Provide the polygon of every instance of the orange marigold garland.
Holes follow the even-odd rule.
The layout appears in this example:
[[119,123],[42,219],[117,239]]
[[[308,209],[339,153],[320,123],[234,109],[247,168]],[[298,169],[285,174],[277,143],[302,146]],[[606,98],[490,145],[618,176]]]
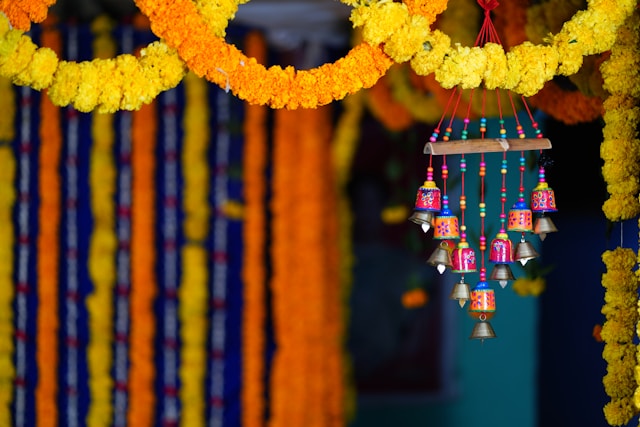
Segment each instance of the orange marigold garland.
[[[264,205],[266,200],[265,175],[267,152],[267,107],[247,104],[243,125],[245,138],[243,162],[243,186],[245,207],[243,243],[244,250],[242,271],[244,304],[243,309],[242,340],[243,351],[242,368],[242,425],[246,427],[260,427],[264,425],[265,407],[264,391],[265,366],[264,353],[265,349],[266,283],[265,258],[265,230],[266,224]],[[262,62],[266,60],[266,44],[262,36],[256,32],[252,32],[247,35],[245,42],[247,54]]]
[[[296,259],[296,248],[291,238],[295,215],[292,207],[296,206],[296,200],[291,187],[298,180],[297,159],[297,134],[295,130],[298,119],[293,111],[282,109],[275,111],[273,161],[273,195],[271,203],[272,217],[272,235],[271,258],[273,263],[271,283],[275,348],[272,364],[270,382],[270,427],[277,427],[289,425],[303,425],[299,404],[304,402],[303,388],[301,383],[305,381],[304,365],[300,366],[300,362],[306,358],[304,343],[299,341],[301,323],[305,317],[300,310],[302,301],[299,297],[300,288],[293,279],[293,269],[298,263],[290,261]],[[290,322],[294,318],[300,319],[300,322]]]
[[[59,108],[53,105],[47,97],[41,97],[40,114],[40,137],[41,141],[40,152],[39,185],[40,198],[39,215],[39,226],[37,263],[38,277],[38,298],[39,302],[37,326],[37,352],[38,382],[36,391],[37,426],[55,426],[58,414],[57,403],[58,380],[57,376],[58,362],[58,299],[59,245],[58,238],[61,214],[61,181],[59,173],[62,144],[61,122]],[[61,52],[61,39],[58,32],[47,25],[42,34],[42,44],[57,52]]]
[[154,391],[154,356],[155,318],[153,312],[153,304],[157,291],[155,273],[155,241],[154,237],[155,207],[155,145],[157,130],[156,101],[133,113],[132,122],[132,163],[133,173],[132,196],[133,200],[132,209],[131,287],[130,300],[131,319],[129,357],[130,361],[129,376],[129,387],[128,424],[142,426],[153,424],[155,400]]
[[[176,48],[191,70],[224,88],[252,104],[268,105],[274,108],[314,108],[342,98],[363,88],[371,87],[387,70],[394,62],[379,48],[363,43],[355,47],[344,57],[332,64],[326,64],[311,70],[297,71],[292,67],[281,68],[277,66],[266,68],[255,60],[244,55],[235,46],[227,44],[221,37],[211,37],[212,32],[209,26],[197,12],[195,5],[190,0],[178,0],[170,2],[154,0],[137,0],[136,3],[142,12],[149,17],[153,32]],[[176,25],[175,22],[188,22],[187,26]],[[208,49],[201,49],[205,44]]]
[[2,10],[15,28],[26,31],[29,30],[32,22],[36,23],[43,22],[47,16],[49,7],[57,2],[55,0],[0,0],[0,10]]

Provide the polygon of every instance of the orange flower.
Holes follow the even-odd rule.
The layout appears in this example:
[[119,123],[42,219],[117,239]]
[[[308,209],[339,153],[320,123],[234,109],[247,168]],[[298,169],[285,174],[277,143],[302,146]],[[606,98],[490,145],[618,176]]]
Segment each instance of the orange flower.
[[130,302],[131,318],[129,356],[131,363],[129,374],[129,390],[128,423],[132,425],[149,425],[153,423],[153,410],[155,406],[154,385],[155,372],[154,367],[153,341],[155,336],[153,304],[157,291],[156,279],[154,273],[155,260],[154,241],[154,210],[155,195],[154,191],[155,153],[154,153],[157,129],[156,116],[156,105],[155,101],[132,114],[132,144],[135,148],[132,152],[132,175],[133,173],[131,224],[132,233],[131,248],[131,287]]
[[[36,391],[36,405],[38,426],[54,426],[57,419],[57,408],[56,395],[58,388],[57,370],[58,366],[58,296],[59,292],[58,273],[59,246],[58,241],[61,213],[60,177],[58,173],[62,148],[62,134],[59,110],[47,97],[41,97],[41,122],[40,134],[42,143],[40,153],[40,177],[39,181],[41,200],[39,216],[40,232],[38,238],[38,294],[39,302],[37,344],[38,383]],[[61,50],[61,41],[59,33],[49,28],[45,28],[42,37],[43,44],[58,52]]]
[[[242,324],[243,342],[242,421],[244,427],[261,427],[264,423],[265,404],[264,397],[264,376],[265,368],[263,355],[265,347],[264,333],[266,312],[266,277],[264,257],[265,231],[266,222],[264,212],[264,204],[266,199],[265,172],[267,157],[267,130],[266,126],[267,108],[259,105],[246,105],[245,119],[243,123],[245,142],[243,162],[243,183],[245,206],[243,272],[242,270],[244,303]],[[246,38],[247,54],[263,62],[266,57],[266,43],[258,33],[252,32]]]

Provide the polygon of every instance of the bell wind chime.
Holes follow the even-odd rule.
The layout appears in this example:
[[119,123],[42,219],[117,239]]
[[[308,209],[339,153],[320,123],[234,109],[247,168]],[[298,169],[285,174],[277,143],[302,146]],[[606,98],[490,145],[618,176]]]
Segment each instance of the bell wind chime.
[[[469,138],[472,99],[474,92],[472,88],[459,139],[452,139],[454,119],[462,92],[461,87],[453,89],[442,117],[436,126],[424,148],[424,153],[429,156],[426,182],[418,189],[414,210],[409,220],[421,226],[424,234],[433,228],[433,238],[441,241],[427,261],[443,274],[447,268],[461,276],[448,296],[462,307],[469,301],[468,313],[476,322],[469,338],[483,340],[497,337],[489,320],[494,317],[496,310],[496,294],[489,281],[497,281],[503,289],[515,277],[509,265],[517,261],[524,265],[539,254],[526,238],[527,234],[537,234],[543,241],[547,234],[558,230],[547,214],[557,211],[555,197],[545,178],[545,168],[551,161],[544,151],[551,148],[551,142],[544,137],[523,96],[521,100],[526,109],[534,137],[529,139],[519,120],[518,112],[510,92],[508,98],[515,120],[515,130],[509,130],[503,117],[499,90],[495,88],[499,126],[497,138],[490,138],[487,133],[486,99],[491,88],[483,87],[481,116],[478,121],[479,138]],[[489,261],[494,265],[488,279],[485,264],[487,245],[485,226],[487,211],[485,199],[485,180],[487,173],[486,153],[499,153],[503,154],[500,166],[501,183],[500,198],[499,230],[489,245]],[[479,154],[480,197],[478,206],[480,227],[478,246],[480,255],[478,259],[468,235],[465,219],[467,204],[465,177],[467,170],[467,154]],[[447,155],[460,155],[461,194],[459,198],[460,226],[457,217],[450,208],[447,192],[447,181],[449,174]],[[511,151],[519,151],[519,183],[517,200],[507,214],[504,209],[508,198],[507,187],[508,158],[506,153]],[[498,6],[497,0],[477,0],[478,4],[484,9],[484,20],[475,45],[482,46],[488,42],[501,44],[491,18],[491,10]],[[531,192],[530,208],[525,197],[524,173],[525,169],[525,152],[539,150],[538,184]],[[442,156],[441,178],[443,185],[442,195],[436,184],[432,162],[434,155]],[[471,290],[465,280],[465,275],[479,271],[479,280]],[[509,236],[510,232],[520,234],[515,250]],[[441,136],[442,125],[448,113],[451,117]]]

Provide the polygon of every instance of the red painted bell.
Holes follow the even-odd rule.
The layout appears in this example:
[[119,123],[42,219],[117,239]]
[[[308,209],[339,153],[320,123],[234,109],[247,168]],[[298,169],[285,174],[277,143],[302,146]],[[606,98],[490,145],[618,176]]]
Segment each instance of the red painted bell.
[[476,258],[474,249],[470,247],[466,241],[460,241],[452,253],[452,267],[451,271],[455,273],[468,273],[477,271]]
[[490,261],[494,263],[505,264],[514,263],[514,254],[512,242],[509,239],[508,235],[503,230],[497,234],[495,238],[491,241],[490,248]]
[[531,210],[536,213],[555,212],[557,211],[556,202],[554,192],[545,181],[540,181],[531,193]]

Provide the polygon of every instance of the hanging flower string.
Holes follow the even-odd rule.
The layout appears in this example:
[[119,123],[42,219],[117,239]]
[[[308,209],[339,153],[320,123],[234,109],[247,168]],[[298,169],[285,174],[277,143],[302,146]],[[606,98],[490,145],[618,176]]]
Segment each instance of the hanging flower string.
[[[12,418],[11,406],[13,399],[15,373],[14,354],[14,328],[13,324],[14,312],[13,306],[14,298],[14,261],[15,227],[12,219],[16,198],[15,180],[16,172],[16,162],[11,143],[15,135],[13,124],[15,117],[15,96],[12,86],[5,80],[0,80],[0,111],[4,112],[0,121],[0,175],[0,222],[4,225],[0,237],[0,344],[4,350],[0,354],[0,364],[3,368],[0,372],[0,425],[14,425]],[[5,119],[11,123],[11,127],[4,127]]]
[[636,256],[633,250],[625,248],[618,248],[612,251],[606,251],[601,255],[607,271],[602,275],[602,285],[605,289],[605,303],[601,309],[606,319],[602,327],[600,335],[604,343],[603,358],[607,363],[607,372],[603,379],[604,389],[611,400],[604,406],[604,414],[607,421],[611,426],[625,425],[639,412],[634,403],[634,393],[636,386],[634,374],[637,363],[636,359],[635,328],[640,318],[637,309],[638,277],[632,270],[637,263]]
[[208,289],[208,254],[205,243],[209,230],[208,224],[210,219],[208,198],[210,177],[206,159],[209,136],[207,94],[206,82],[190,72],[185,79],[185,95],[184,142],[182,162],[184,174],[183,206],[185,215],[183,226],[186,241],[182,249],[182,280],[178,291],[179,303],[179,316],[181,323],[180,336],[182,341],[180,374],[181,386],[179,393],[182,411],[180,421],[183,426],[196,427],[205,425],[205,368],[207,364],[206,344],[207,340],[207,322],[209,294]]
[[[638,179],[640,172],[640,140],[638,134],[638,126],[640,122],[640,110],[637,106],[640,99],[640,77],[637,72],[629,73],[622,70],[637,70],[640,63],[640,54],[638,47],[640,40],[640,23],[637,11],[619,30],[617,42],[612,49],[610,58],[602,64],[601,69],[604,80],[603,86],[610,94],[604,102],[605,107],[603,137],[600,149],[600,155],[603,160],[602,173],[607,186],[609,197],[602,206],[605,216],[611,221],[619,221],[637,217],[640,213],[640,204],[638,197],[640,186]],[[618,77],[623,73],[625,78]]]
[[[264,335],[266,316],[266,296],[265,235],[266,219],[264,213],[266,198],[267,125],[267,109],[263,106],[247,104],[243,125],[245,138],[243,162],[243,182],[245,210],[243,238],[244,242],[243,267],[242,271],[244,300],[242,330],[243,355],[242,366],[243,379],[242,384],[242,425],[246,427],[260,427],[264,426],[265,408],[265,392],[264,381],[266,369],[264,355],[266,345]],[[266,61],[266,42],[258,32],[252,32],[247,35],[245,42],[247,53],[261,62]]]
[[155,144],[157,132],[156,113],[156,103],[152,102],[133,113],[132,122],[132,171],[133,175],[132,192],[132,231],[131,266],[132,284],[130,298],[131,307],[129,388],[130,394],[127,417],[128,425],[149,425],[153,423],[155,402],[154,389],[154,359],[155,319],[153,311],[153,304],[157,293],[155,271],[155,244],[154,233],[155,211]]
[[[59,243],[58,238],[60,230],[61,208],[61,181],[59,173],[62,147],[62,135],[59,108],[53,105],[47,97],[42,97],[40,107],[41,118],[40,122],[39,187],[40,200],[39,209],[39,226],[37,262],[38,276],[38,312],[36,345],[37,349],[38,383],[36,389],[36,406],[38,426],[55,426],[58,414],[57,401],[58,382],[57,373],[59,367],[58,354],[58,331],[59,259]],[[61,41],[59,33],[52,27],[56,22],[50,22],[44,29],[41,43],[57,52],[61,51]]]
[[[87,349],[90,401],[87,422],[88,427],[98,427],[111,422],[113,416],[111,371],[113,366],[113,307],[115,282],[117,239],[115,228],[115,215],[116,169],[114,155],[114,116],[110,114],[93,114],[91,134],[93,142],[91,149],[89,172],[91,195],[90,203],[93,220],[93,229],[89,244],[88,267],[94,290],[86,299],[89,317],[89,341]],[[94,36],[94,55],[99,58],[112,56],[116,50],[115,43],[110,34],[111,25],[108,20],[100,19],[93,22],[92,29]],[[70,42],[75,42],[75,32],[69,36]]]

